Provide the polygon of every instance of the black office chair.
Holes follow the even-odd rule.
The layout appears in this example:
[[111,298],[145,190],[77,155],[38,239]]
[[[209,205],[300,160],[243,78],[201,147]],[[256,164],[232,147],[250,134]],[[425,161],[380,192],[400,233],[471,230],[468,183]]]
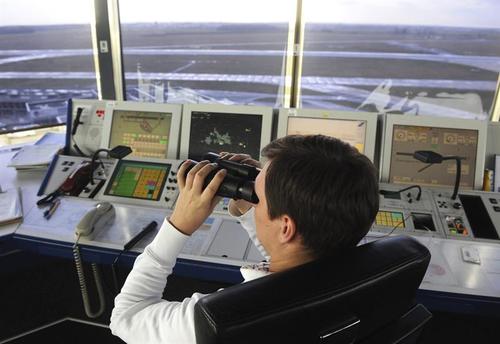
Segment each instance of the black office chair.
[[414,298],[430,260],[430,252],[415,239],[405,236],[386,238],[357,247],[337,257],[315,261],[289,270],[230,287],[201,299],[195,307],[195,321],[197,344],[228,343],[250,343],[254,344],[275,343],[341,343],[415,343],[425,323],[431,318],[431,314],[421,305],[416,305]]

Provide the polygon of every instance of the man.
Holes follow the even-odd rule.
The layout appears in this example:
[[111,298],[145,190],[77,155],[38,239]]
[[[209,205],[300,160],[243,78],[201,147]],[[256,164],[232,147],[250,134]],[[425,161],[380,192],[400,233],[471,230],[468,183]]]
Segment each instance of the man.
[[[255,180],[255,191],[260,201],[255,205],[242,200],[230,202],[230,213],[237,217],[263,255],[267,258],[267,262],[242,268],[241,272],[246,281],[285,270],[354,246],[366,235],[377,213],[379,200],[377,171],[371,162],[354,148],[339,140],[321,135],[305,136],[286,136],[273,142],[263,149],[262,154],[268,160]],[[196,293],[180,302],[169,302],[161,298],[168,276],[172,271],[176,258],[186,241],[209,216],[219,200],[215,195],[227,171],[220,170],[204,190],[203,185],[204,179],[216,166],[205,161],[196,164],[184,178],[185,171],[191,163],[186,161],[178,170],[180,194],[171,217],[165,220],[154,240],[137,259],[120,293],[116,298],[110,326],[113,333],[129,343],[195,343],[194,322],[194,304],[205,295]],[[256,163],[247,156],[226,154],[224,158],[247,163]]]

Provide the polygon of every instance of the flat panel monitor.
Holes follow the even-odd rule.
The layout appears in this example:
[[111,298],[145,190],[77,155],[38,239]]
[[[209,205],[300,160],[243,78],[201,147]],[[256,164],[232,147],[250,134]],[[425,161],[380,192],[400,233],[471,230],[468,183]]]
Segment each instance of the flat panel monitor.
[[104,131],[106,134],[103,138],[102,145],[106,148],[112,148],[118,145],[125,145],[132,148],[132,152],[131,156],[147,158],[168,158],[175,159],[177,154],[180,129],[181,105],[128,102],[116,102],[107,108],[105,115]]
[[110,196],[128,198],[143,200],[159,201],[161,195],[171,168],[171,164],[164,164],[141,161],[121,160],[117,164],[103,195]]
[[356,112],[338,111],[315,109],[286,109],[282,108],[279,112],[278,137],[295,134],[304,135],[311,135],[320,134],[335,137],[350,144],[360,152],[366,155],[370,160],[374,161],[375,148],[376,144],[377,114],[365,112]]
[[199,161],[208,152],[218,153],[222,151],[250,154],[254,159],[260,159],[260,151],[271,140],[272,120],[272,107],[204,104],[191,104],[183,106],[183,119],[181,139],[181,148],[180,159],[188,158]]
[[386,131],[384,137],[384,145],[382,171],[382,179],[391,183],[402,184],[416,184],[426,186],[453,187],[455,183],[456,173],[456,160],[446,160],[439,164],[426,164],[415,159],[411,156],[415,151],[424,150],[433,151],[444,156],[458,156],[462,158],[461,177],[460,187],[466,189],[481,188],[482,184],[485,158],[487,129],[487,122],[483,121],[421,116],[387,115],[386,120]]

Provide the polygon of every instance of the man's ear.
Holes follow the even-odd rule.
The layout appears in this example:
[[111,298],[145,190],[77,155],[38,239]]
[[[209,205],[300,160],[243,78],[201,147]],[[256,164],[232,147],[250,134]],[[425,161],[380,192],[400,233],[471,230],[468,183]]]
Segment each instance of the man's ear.
[[285,214],[281,216],[280,221],[280,228],[279,239],[281,243],[289,243],[296,239],[298,236],[296,225],[295,221],[292,218]]

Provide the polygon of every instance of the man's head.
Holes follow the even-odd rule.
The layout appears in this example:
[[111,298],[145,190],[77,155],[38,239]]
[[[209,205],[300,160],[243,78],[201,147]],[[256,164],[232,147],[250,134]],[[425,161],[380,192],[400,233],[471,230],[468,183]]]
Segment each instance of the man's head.
[[[379,205],[378,182],[377,171],[368,158],[346,143],[334,138],[320,135],[303,136],[293,135],[276,140],[267,145],[262,152],[263,156],[270,159],[256,180],[256,192],[261,201],[255,208],[257,233],[265,248],[272,251],[273,241],[267,238],[266,228],[278,228],[280,241],[286,242],[288,235],[298,235],[304,248],[314,257],[321,257],[355,245],[365,236],[375,218]],[[287,223],[291,225],[292,231],[287,233]]]

